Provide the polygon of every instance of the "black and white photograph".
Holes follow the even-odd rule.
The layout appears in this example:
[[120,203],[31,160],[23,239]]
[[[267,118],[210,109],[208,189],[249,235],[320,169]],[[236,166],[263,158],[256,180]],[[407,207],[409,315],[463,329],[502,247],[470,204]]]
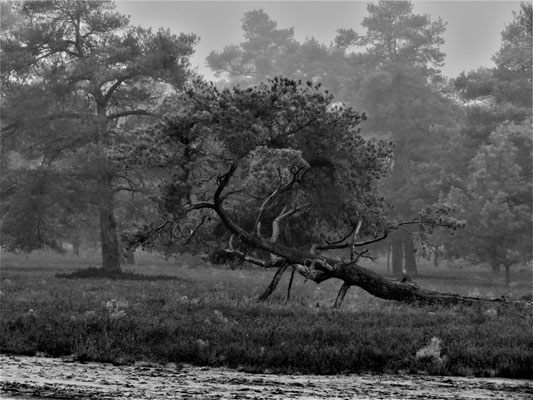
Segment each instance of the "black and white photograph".
[[533,399],[533,1],[418,0],[356,1],[0,0],[0,400],[224,399],[289,400],[450,399]]

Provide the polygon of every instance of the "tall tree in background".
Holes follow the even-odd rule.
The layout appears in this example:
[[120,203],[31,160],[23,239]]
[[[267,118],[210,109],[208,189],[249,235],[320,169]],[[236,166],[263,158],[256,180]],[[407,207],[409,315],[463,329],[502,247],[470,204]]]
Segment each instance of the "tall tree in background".
[[282,75],[295,79],[301,79],[307,81],[319,82],[332,93],[335,93],[338,101],[350,99],[356,76],[355,72],[357,63],[347,59],[344,49],[336,46],[322,44],[312,37],[307,38],[304,42],[299,42],[294,39],[294,28],[278,29],[277,23],[270,18],[263,9],[246,12],[242,20],[242,30],[245,41],[237,45],[227,45],[221,52],[213,51],[207,58],[207,64],[217,75],[225,78],[231,84],[239,84],[250,85],[264,81],[267,76],[273,77],[278,75]]
[[494,74],[497,83],[495,88],[494,93],[499,103],[513,105],[524,109],[525,113],[524,118],[531,114],[532,110],[532,50],[533,42],[532,38],[533,32],[533,4],[530,2],[521,4],[521,8],[518,13],[514,12],[514,19],[511,23],[507,25],[502,33],[502,44],[499,50],[493,57],[496,67]]
[[[439,68],[443,64],[444,54],[439,50],[444,41],[442,37],[446,25],[439,19],[433,23],[428,15],[413,14],[413,3],[406,1],[382,1],[376,4],[368,4],[368,16],[363,19],[362,26],[367,29],[365,34],[361,35],[351,29],[339,29],[336,44],[348,52],[355,51],[365,71],[354,100],[358,107],[366,112],[369,117],[364,129],[373,135],[390,137],[394,142],[394,163],[391,176],[385,187],[386,197],[390,199],[397,217],[406,218],[416,209],[436,201],[439,194],[428,190],[418,174],[423,169],[438,168],[438,154],[446,140],[433,125],[446,123],[451,111],[450,104],[439,94],[435,85],[440,81]],[[399,276],[402,272],[402,259],[405,259],[405,268],[409,274],[417,274],[413,238],[405,232],[398,232],[393,240],[393,272]],[[357,48],[362,48],[362,52],[357,53]]]
[[463,72],[453,82],[466,110],[466,121],[462,137],[462,146],[467,152],[464,157],[465,161],[471,160],[479,146],[487,142],[491,133],[504,121],[511,121],[519,123],[532,116],[532,28],[532,4],[522,2],[520,11],[514,14],[514,20],[502,31],[502,43],[500,49],[494,56],[495,68],[481,68],[467,73]]
[[[189,76],[189,57],[194,53],[195,35],[175,35],[166,30],[156,32],[138,27],[131,27],[127,18],[116,12],[112,2],[59,0],[57,1],[10,3],[3,5],[2,48],[2,142],[5,152],[22,155],[31,165],[27,172],[32,174],[38,169],[48,175],[62,178],[87,188],[92,197],[77,200],[88,200],[96,205],[99,215],[103,264],[103,269],[116,270],[120,268],[118,243],[114,210],[115,194],[130,183],[126,172],[108,158],[108,149],[124,139],[120,121],[125,117],[150,116],[158,108],[161,91],[157,84],[164,83],[179,89]],[[7,197],[3,215],[16,223],[19,208],[14,202],[17,197]],[[22,170],[7,169],[7,173],[22,173]],[[12,192],[23,188],[10,186]]]
[[515,263],[527,261],[531,256],[532,195],[531,191],[532,173],[531,143],[532,131],[531,119],[532,91],[532,4],[522,2],[520,11],[514,14],[514,20],[502,31],[502,46],[493,58],[497,67],[492,69],[482,68],[459,76],[454,82],[466,111],[465,121],[457,142],[460,151],[455,156],[457,173],[464,178],[455,183],[448,196],[448,201],[460,209],[460,214],[467,219],[468,236],[460,235],[444,241],[450,256],[471,258],[475,261],[488,263],[496,272],[503,264],[506,274],[506,284],[510,279],[510,266]]
[[487,144],[480,146],[476,155],[471,161],[465,189],[453,188],[448,195],[447,201],[459,211],[459,216],[465,219],[467,223],[466,231],[460,232],[446,242],[448,249],[459,256],[463,256],[475,262],[487,262],[495,271],[503,265],[505,269],[505,281],[507,286],[510,281],[510,267],[514,264],[530,261],[532,256],[532,179],[532,149],[531,120],[527,120],[519,125],[508,123],[503,124],[491,134]]
[[208,65],[218,75],[225,74],[232,82],[257,83],[263,80],[268,76],[272,76],[282,73],[288,75],[286,69],[287,57],[298,47],[294,39],[294,28],[278,29],[276,23],[261,9],[245,12],[242,22],[242,30],[245,41],[237,45],[228,45],[220,52],[212,51],[207,58]]

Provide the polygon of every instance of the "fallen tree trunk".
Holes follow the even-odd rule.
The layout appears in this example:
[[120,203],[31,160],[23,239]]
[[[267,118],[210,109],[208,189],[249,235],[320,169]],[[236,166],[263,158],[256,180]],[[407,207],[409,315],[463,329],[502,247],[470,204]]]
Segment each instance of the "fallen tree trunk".
[[[219,178],[219,185],[213,197],[213,203],[203,203],[195,208],[209,208],[216,212],[227,229],[244,243],[254,248],[268,252],[271,256],[269,261],[250,257],[230,246],[228,252],[243,259],[268,268],[278,268],[277,276],[281,277],[281,275],[285,270],[284,265],[290,265],[304,277],[317,283],[334,278],[344,281],[344,286],[358,286],[372,295],[381,299],[398,301],[407,303],[452,305],[459,304],[478,304],[482,302],[501,302],[503,299],[485,299],[438,292],[425,289],[410,281],[401,281],[388,279],[375,272],[358,265],[356,261],[341,261],[318,254],[317,250],[325,250],[329,248],[340,248],[339,243],[329,247],[327,245],[319,246],[313,245],[308,252],[280,245],[276,241],[268,240],[253,232],[251,233],[245,230],[229,217],[222,204],[224,199],[221,195],[236,168],[235,164],[227,173]],[[381,240],[387,236],[387,231],[383,237],[356,244],[361,246]],[[291,215],[297,208],[283,212],[283,215]]]
[[501,301],[501,299],[486,299],[457,295],[459,294],[442,293],[425,289],[412,282],[406,282],[396,281],[385,278],[379,274],[355,264],[344,264],[337,267],[332,276],[344,281],[346,285],[357,286],[361,288],[376,297],[388,300],[393,300],[410,303],[431,304],[445,304],[449,305],[460,304],[471,304],[488,301],[495,302]]
[[[346,262],[319,255],[304,252],[273,243],[260,237],[246,232],[227,217],[223,210],[219,210],[219,215],[229,230],[241,240],[252,247],[266,251],[277,256],[276,262],[256,260],[256,263],[266,268],[278,267],[279,279],[286,268],[280,268],[280,259],[291,265],[304,277],[317,283],[333,278],[341,280],[348,286],[358,286],[374,296],[384,299],[410,303],[431,304],[472,304],[489,301],[498,302],[502,299],[486,299],[464,296],[456,294],[435,292],[421,287],[413,282],[404,282],[388,279],[375,272],[365,268],[354,262]],[[240,255],[238,251],[231,249],[232,254]]]

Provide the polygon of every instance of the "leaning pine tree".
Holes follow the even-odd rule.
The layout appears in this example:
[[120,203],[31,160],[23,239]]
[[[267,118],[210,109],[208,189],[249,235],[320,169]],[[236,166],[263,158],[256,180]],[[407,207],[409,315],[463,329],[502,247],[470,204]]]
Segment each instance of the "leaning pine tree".
[[[200,247],[214,230],[218,242],[225,237],[225,246],[220,252],[228,259],[245,261],[276,270],[278,278],[288,267],[317,283],[330,279],[342,280],[340,299],[350,286],[357,286],[380,298],[408,302],[433,303],[472,303],[480,299],[429,291],[408,280],[392,281],[358,265],[358,259],[365,253],[365,246],[385,239],[390,232],[407,225],[429,228],[437,226],[460,227],[460,222],[448,217],[449,207],[426,208],[407,222],[391,222],[386,217],[386,201],[378,194],[378,185],[387,172],[392,154],[392,143],[362,137],[358,125],[365,117],[354,110],[333,104],[333,96],[321,90],[319,85],[278,77],[250,88],[217,89],[214,85],[197,80],[186,88],[175,110],[149,129],[135,132],[132,144],[115,148],[115,157],[130,168],[167,168],[171,172],[157,199],[162,219],[129,234],[131,245],[147,245],[164,236],[166,242],[190,244],[196,240]],[[347,261],[327,256],[330,249],[350,249],[351,255]]]

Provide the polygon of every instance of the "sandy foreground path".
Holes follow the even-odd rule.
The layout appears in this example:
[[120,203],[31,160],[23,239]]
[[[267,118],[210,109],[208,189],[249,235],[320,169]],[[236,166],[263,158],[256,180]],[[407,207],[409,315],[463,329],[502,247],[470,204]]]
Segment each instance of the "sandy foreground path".
[[1,377],[0,396],[1,400],[27,398],[42,399],[334,399],[533,399],[533,381],[490,378],[470,378],[376,375],[347,375],[331,376],[252,374],[221,368],[208,368],[170,365],[163,367],[145,365],[115,366],[106,364],[71,362],[62,359],[0,355]]

